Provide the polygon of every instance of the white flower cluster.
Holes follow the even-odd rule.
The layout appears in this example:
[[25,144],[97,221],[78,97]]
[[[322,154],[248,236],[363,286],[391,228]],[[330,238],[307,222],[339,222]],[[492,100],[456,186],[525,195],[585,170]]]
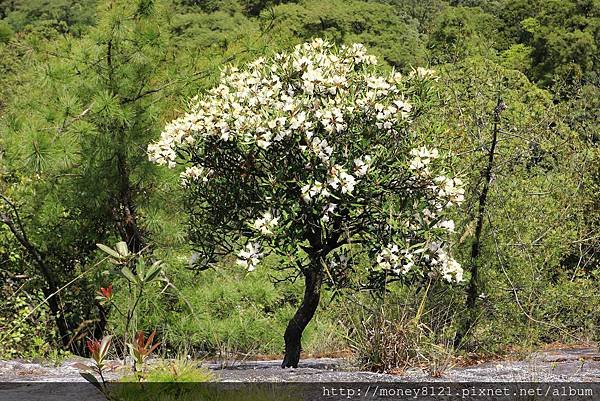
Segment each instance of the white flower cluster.
[[358,181],[353,175],[348,173],[345,168],[337,164],[330,167],[327,183],[329,186],[337,190],[338,188],[342,194],[351,194],[354,190],[355,186]]
[[314,198],[328,197],[331,194],[328,190],[326,185],[319,181],[316,181],[312,184],[306,184],[301,188],[302,198],[307,204]]
[[[416,220],[422,220],[425,224],[429,225],[435,220],[436,220],[438,216],[436,212],[432,211],[428,208],[424,208],[420,214],[416,214],[415,217]],[[455,222],[451,219],[444,219],[436,222],[432,227],[442,229],[450,233],[455,233]]]
[[[439,153],[437,149],[429,149],[426,147],[412,149],[409,153],[412,157],[409,163],[409,169],[413,172],[415,179],[428,184],[428,188],[435,198],[430,200],[430,202],[434,209],[439,210],[456,205],[460,205],[464,200],[464,184],[460,178],[451,178],[444,175],[433,177],[429,168],[432,162],[439,157]],[[435,213],[427,210],[431,217],[435,217]]]
[[398,274],[406,274],[414,265],[414,258],[413,254],[404,249],[400,249],[398,245],[390,243],[379,252],[376,257],[377,266],[379,269],[388,270]]
[[[332,191],[337,191],[342,194],[352,194],[359,181],[354,175],[348,173],[345,168],[338,164],[334,164],[329,169],[326,183],[316,181],[311,184],[306,184],[302,186],[301,191],[303,200],[308,203],[315,199],[326,198],[330,196]],[[367,174],[371,159],[369,155],[364,158],[354,159],[355,174],[358,176],[363,176]]]
[[376,58],[368,54],[362,45],[341,46],[337,51],[333,49],[333,45],[320,39],[316,39],[310,43],[298,45],[291,54],[277,54],[270,62],[261,57],[242,70],[231,67],[223,71],[219,85],[212,89],[206,96],[200,97],[189,113],[168,124],[157,142],[148,146],[149,160],[159,164],[174,167],[179,147],[201,147],[206,140],[236,141],[249,145],[254,145],[263,150],[269,150],[274,143],[293,138],[301,149],[316,155],[326,168],[332,167],[328,163],[336,149],[328,137],[347,130],[349,120],[359,111],[367,118],[372,118],[379,128],[393,133],[399,122],[408,119],[412,107],[403,99],[400,87],[401,74],[393,73],[386,77],[367,74],[361,70],[361,66],[376,64]]
[[436,193],[439,198],[448,201],[443,207],[450,207],[454,205],[460,205],[464,200],[464,184],[460,178],[450,178],[442,175],[435,178],[434,181],[436,185],[431,187]]
[[354,173],[357,177],[361,177],[367,175],[368,171],[371,166],[372,160],[371,156],[367,155],[363,156],[365,157],[354,159]]
[[337,132],[340,132],[346,129],[348,127],[344,121],[344,116],[342,110],[336,107],[332,107],[331,109],[322,110],[318,110],[315,112],[315,116],[320,122],[326,132],[330,134]]
[[430,255],[426,256],[430,261],[431,265],[438,269],[444,279],[449,282],[461,282],[463,279],[463,270],[460,264],[448,254],[446,248],[438,243],[432,243],[429,247]]
[[237,264],[242,266],[251,272],[255,270],[262,256],[262,253],[260,253],[260,245],[256,243],[250,242],[245,245],[245,246],[238,254]]
[[253,228],[262,235],[274,235],[273,230],[277,226],[279,222],[279,218],[273,216],[271,212],[267,211],[268,212],[264,212],[261,218],[256,219],[252,225]]
[[322,215],[320,219],[323,222],[329,222],[331,218],[331,216],[334,212],[338,205],[334,203],[330,203],[322,208]]
[[185,171],[180,174],[181,184],[183,187],[189,186],[192,182],[196,182],[200,181],[207,182],[211,171],[210,169],[206,169],[202,167],[194,166],[186,167]]
[[415,171],[418,175],[427,177],[431,174],[428,168],[431,161],[439,157],[439,153],[437,149],[428,150],[425,146],[417,149],[412,149],[409,154],[414,157],[410,160],[409,169]]
[[455,224],[453,220],[442,220],[434,225],[436,226],[434,227],[443,229],[449,232],[450,233],[454,233],[455,231]]
[[333,149],[328,143],[327,139],[321,139],[315,136],[310,138],[309,142],[309,146],[303,145],[299,146],[300,150],[304,151],[308,148],[323,162],[327,162],[331,156]]
[[463,270],[460,263],[448,255],[446,248],[437,243],[432,243],[429,247],[413,250],[401,249],[395,244],[391,243],[380,250],[376,257],[377,268],[390,271],[396,274],[406,274],[417,263],[419,259],[429,263],[433,268],[437,269],[443,278],[449,282],[460,282],[463,278]]
[[193,117],[189,115],[173,121],[166,126],[162,134],[159,142],[148,145],[148,150],[149,160],[160,165],[167,165],[170,169],[176,166],[175,162],[177,154],[176,151],[177,147],[184,143],[193,144],[194,140],[193,136],[189,135],[189,131],[193,128]]
[[375,110],[377,111],[376,118],[377,122],[374,124],[380,129],[384,129],[387,131],[392,131],[398,121],[394,116],[399,115],[403,118],[408,118],[412,107],[410,104],[406,103],[401,100],[396,100],[386,107],[380,103],[375,103]]

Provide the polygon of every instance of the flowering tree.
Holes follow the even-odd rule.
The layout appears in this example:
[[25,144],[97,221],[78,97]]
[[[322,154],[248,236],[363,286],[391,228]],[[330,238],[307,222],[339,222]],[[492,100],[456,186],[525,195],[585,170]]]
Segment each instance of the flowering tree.
[[318,307],[322,283],[341,263],[348,269],[356,268],[357,253],[369,255],[371,273],[408,281],[429,275],[453,282],[462,280],[462,268],[450,255],[448,241],[455,224],[446,217],[449,209],[463,200],[462,182],[441,169],[442,155],[435,149],[411,147],[408,127],[416,108],[411,105],[428,81],[434,77],[433,70],[419,69],[406,76],[393,71],[383,76],[375,73],[376,58],[368,54],[361,44],[337,47],[317,38],[313,42],[297,46],[292,53],[275,54],[271,59],[259,58],[242,70],[232,67],[224,70],[219,85],[192,101],[188,113],[167,125],[159,141],[148,146],[149,160],[170,167],[186,164],[180,178],[188,193],[193,241],[208,264],[235,251],[240,265],[252,272],[266,254],[278,254],[281,268],[292,268],[305,277],[305,289],[302,303],[285,330],[285,356],[281,367],[297,367],[300,355],[302,333]]

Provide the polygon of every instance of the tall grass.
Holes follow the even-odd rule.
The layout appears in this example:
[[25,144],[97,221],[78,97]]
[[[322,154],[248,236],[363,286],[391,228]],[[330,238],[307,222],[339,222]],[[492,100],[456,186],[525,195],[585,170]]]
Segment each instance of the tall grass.
[[432,377],[439,377],[451,366],[456,351],[453,346],[453,340],[456,333],[456,314],[460,307],[445,293],[444,289],[429,287],[422,290],[398,287],[380,297],[356,296],[348,303],[345,323],[348,334],[347,339],[354,353],[358,364],[363,368],[379,372],[388,372],[401,373],[408,368],[415,367],[424,368]]

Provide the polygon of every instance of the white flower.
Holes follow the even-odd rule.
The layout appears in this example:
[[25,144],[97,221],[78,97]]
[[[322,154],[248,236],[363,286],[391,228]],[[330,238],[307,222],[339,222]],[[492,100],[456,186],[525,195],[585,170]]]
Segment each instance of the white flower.
[[434,181],[435,185],[434,188],[437,192],[437,194],[440,198],[448,200],[447,201],[446,207],[452,206],[454,204],[461,204],[464,200],[464,195],[465,191],[463,186],[463,182],[458,178],[453,179],[442,175],[435,178]]
[[204,182],[208,182],[208,175],[210,172],[210,170],[205,169],[202,167],[193,166],[191,167],[187,167],[184,172],[180,173],[181,183],[182,186],[189,186],[190,183],[199,181],[200,179]]
[[438,222],[436,225],[437,228],[441,228],[451,233],[454,233],[455,231],[455,224],[453,220],[445,220]]
[[352,174],[348,174],[345,169],[341,166],[336,164],[330,167],[329,171],[329,175],[327,184],[333,188],[337,190],[339,187],[342,194],[351,194],[354,190],[355,186],[358,181]]
[[451,282],[461,282],[463,279],[463,270],[460,264],[455,260],[449,257],[442,266],[441,270],[442,276],[446,281]]
[[431,263],[438,268],[442,276],[442,278],[449,282],[460,282],[463,278],[463,270],[459,262],[449,256],[445,248],[438,243],[433,243],[429,248],[432,253],[430,256]]
[[237,264],[247,268],[248,271],[254,271],[259,262],[262,255],[259,251],[260,249],[259,244],[250,242],[246,244],[245,248],[240,251],[237,256],[238,256]]
[[415,148],[410,151],[410,155],[414,157],[410,160],[409,169],[414,170],[424,170],[431,162],[431,161],[439,156],[438,150],[434,148],[435,149],[430,150],[425,147]]
[[399,247],[395,244],[389,244],[379,252],[376,257],[377,267],[384,270],[394,270],[398,271],[400,264]]
[[362,158],[360,158],[354,159],[354,174],[359,177],[366,175],[370,167],[371,162],[371,158],[368,154]]
[[329,204],[324,206],[322,210],[322,214],[321,221],[326,222],[330,221],[330,216],[335,210],[337,206],[337,204],[333,203],[329,203]]
[[252,225],[252,227],[262,235],[273,235],[273,229],[277,226],[279,222],[279,218],[273,217],[272,212],[266,211],[268,212],[264,212],[261,218],[256,219]]
[[347,172],[341,172],[340,175],[341,188],[341,192],[345,194],[348,193],[352,193],[354,190],[356,182],[356,179],[350,174],[345,173]]
[[323,162],[327,162],[329,159],[334,149],[327,143],[329,142],[325,139],[321,139],[315,136],[316,137],[312,137],[310,144],[313,151]]
[[329,191],[327,189],[327,185],[319,181],[315,181],[312,185],[308,184],[304,185],[301,189],[301,195],[303,200],[308,204],[313,198],[318,197],[326,197],[330,195]]

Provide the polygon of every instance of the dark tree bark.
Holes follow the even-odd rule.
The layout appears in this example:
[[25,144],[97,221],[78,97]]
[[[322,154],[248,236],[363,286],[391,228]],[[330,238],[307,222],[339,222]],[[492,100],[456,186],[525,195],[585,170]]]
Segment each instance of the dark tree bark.
[[[120,152],[117,156],[117,165],[119,181],[117,205],[115,205],[118,210],[115,214],[116,226],[122,240],[127,243],[128,248],[131,252],[138,253],[143,249],[145,244],[142,232],[137,221],[136,207],[133,199],[134,195],[134,189],[131,184],[130,177],[130,173],[125,155]],[[123,142],[122,147],[126,146]]]
[[498,134],[501,112],[506,108],[505,104],[500,98],[494,110],[494,116],[491,141],[488,153],[488,161],[485,169],[483,173],[484,183],[483,188],[479,196],[475,236],[471,247],[470,262],[470,270],[471,274],[467,290],[467,298],[466,302],[467,318],[455,337],[454,345],[458,348],[464,337],[474,324],[476,320],[476,307],[480,284],[479,281],[479,263],[481,248],[481,240],[489,190],[493,176],[493,171],[495,160],[495,151],[498,140]]
[[16,239],[31,256],[38,271],[45,281],[46,285],[42,290],[50,311],[54,317],[61,341],[65,347],[69,346],[71,329],[65,319],[64,312],[59,303],[57,298],[59,290],[59,286],[55,279],[42,254],[30,240],[21,221],[17,208],[9,199],[2,195],[0,195],[2,199],[12,210],[14,218],[7,214],[0,214],[0,222],[6,225]]
[[323,271],[319,263],[314,263],[311,267],[304,272],[305,282],[305,287],[303,299],[300,306],[293,317],[289,322],[284,335],[285,345],[285,355],[282,364],[282,368],[297,367],[300,359],[302,334],[304,330],[313,317],[319,305],[321,288],[323,277]]
[[[113,211],[116,227],[122,240],[127,244],[128,248],[131,252],[138,253],[144,248],[144,239],[140,228],[137,221],[136,209],[134,199],[134,191],[131,184],[130,175],[130,171],[126,155],[124,151],[127,145],[124,141],[124,136],[120,130],[114,128],[108,131],[118,134],[115,138],[119,143],[119,150],[117,154],[118,197],[113,205]],[[113,40],[112,38],[107,42],[106,59],[108,74],[108,80],[107,84],[110,91],[114,96],[119,96],[115,80],[115,68],[113,64]]]

